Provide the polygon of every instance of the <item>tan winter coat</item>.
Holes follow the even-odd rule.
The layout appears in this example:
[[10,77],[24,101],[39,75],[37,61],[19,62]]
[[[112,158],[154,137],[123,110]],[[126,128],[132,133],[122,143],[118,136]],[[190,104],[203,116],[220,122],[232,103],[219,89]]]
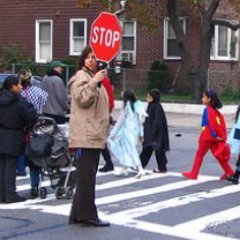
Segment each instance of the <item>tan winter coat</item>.
[[107,94],[104,87],[102,85],[99,89],[98,83],[93,77],[92,73],[85,68],[81,69],[69,80],[69,89],[71,97],[71,105],[69,137],[69,148],[88,148],[103,149],[105,146],[105,141],[107,136],[107,132],[109,127],[109,106]]

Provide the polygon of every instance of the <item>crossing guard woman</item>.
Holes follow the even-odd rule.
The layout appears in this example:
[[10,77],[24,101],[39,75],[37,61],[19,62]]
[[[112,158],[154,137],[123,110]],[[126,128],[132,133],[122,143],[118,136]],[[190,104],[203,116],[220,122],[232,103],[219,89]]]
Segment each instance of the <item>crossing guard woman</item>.
[[100,220],[98,217],[97,209],[95,203],[95,193],[96,175],[98,168],[100,150],[105,148],[105,142],[109,125],[109,106],[107,93],[101,83],[106,75],[106,70],[102,70],[98,71],[96,58],[90,47],[87,46],[82,52],[79,61],[79,70],[69,82],[69,86],[71,98],[71,107],[69,131],[69,147],[75,150],[75,156],[77,168],[77,185],[69,219],[69,224],[82,224],[97,227],[103,227],[111,225],[106,221]]

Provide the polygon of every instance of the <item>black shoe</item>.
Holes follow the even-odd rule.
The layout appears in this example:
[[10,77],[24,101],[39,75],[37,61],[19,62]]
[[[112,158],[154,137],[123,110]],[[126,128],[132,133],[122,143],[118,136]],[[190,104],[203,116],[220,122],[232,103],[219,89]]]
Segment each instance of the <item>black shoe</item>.
[[27,176],[27,173],[25,172],[20,172],[16,171],[16,176]]
[[113,171],[114,169],[114,167],[110,165],[109,167],[109,165],[105,165],[105,166],[99,169],[99,172],[104,172]]
[[83,222],[78,220],[73,219],[69,219],[69,223],[70,225],[73,224],[81,224]]
[[5,203],[11,203],[22,202],[26,200],[26,198],[18,195],[16,194],[13,198],[9,199],[6,200]]
[[225,179],[228,181],[232,181],[231,182],[236,185],[239,184],[239,178],[237,177],[234,176],[236,175],[231,175],[233,176],[229,176]]
[[155,169],[152,171],[155,173],[167,173],[167,170],[163,170]]
[[94,220],[90,220],[80,221],[76,223],[80,223],[84,226],[100,227],[106,227],[110,226],[110,223],[109,222],[98,219]]
[[37,198],[39,195],[39,191],[37,187],[33,187],[32,189],[31,187],[30,194],[31,198]]

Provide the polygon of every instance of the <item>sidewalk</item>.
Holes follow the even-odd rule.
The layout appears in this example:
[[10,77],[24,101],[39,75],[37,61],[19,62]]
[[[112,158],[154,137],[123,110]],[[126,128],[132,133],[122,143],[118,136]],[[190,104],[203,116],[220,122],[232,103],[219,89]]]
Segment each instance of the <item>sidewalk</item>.
[[[170,103],[162,103],[162,105],[164,109],[165,112],[184,113],[195,114],[202,114],[204,107],[204,105],[200,104],[188,104]],[[224,105],[222,109],[220,110],[222,114],[235,114],[236,110],[238,105]],[[121,109],[122,107],[122,101],[116,100],[115,103],[115,108],[117,109]],[[146,104],[148,103],[144,102],[145,105],[148,105]]]
[[[183,113],[166,112],[167,122],[168,120],[168,125],[172,127],[188,127],[199,128],[200,130],[202,118],[202,114]],[[234,122],[234,118],[235,114],[223,114],[225,119],[227,128],[230,129],[232,128]]]
[[[168,122],[168,125],[171,126],[182,127],[180,126],[187,127],[200,127],[201,125],[201,120],[202,114],[204,107],[204,105],[200,104],[188,104],[166,103],[162,103]],[[227,105],[220,109],[220,110],[223,115],[224,115],[227,127],[227,128],[231,128],[233,124],[234,120],[235,113],[238,105]],[[114,119],[116,119],[119,112],[122,107],[122,101],[115,101],[115,109],[114,107],[113,115]],[[147,106],[146,102],[143,103]]]

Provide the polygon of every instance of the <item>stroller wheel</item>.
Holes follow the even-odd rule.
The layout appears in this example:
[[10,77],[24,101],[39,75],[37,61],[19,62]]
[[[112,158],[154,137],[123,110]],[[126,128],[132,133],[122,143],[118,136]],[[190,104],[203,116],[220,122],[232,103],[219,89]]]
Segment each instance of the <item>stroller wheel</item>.
[[65,189],[62,187],[57,187],[55,191],[56,200],[57,199],[59,200],[62,199],[64,194],[65,194]]
[[67,187],[66,194],[66,198],[68,199],[72,199],[73,197],[73,188],[71,187]]
[[47,196],[47,189],[45,187],[41,187],[39,193],[41,199],[45,199]]

